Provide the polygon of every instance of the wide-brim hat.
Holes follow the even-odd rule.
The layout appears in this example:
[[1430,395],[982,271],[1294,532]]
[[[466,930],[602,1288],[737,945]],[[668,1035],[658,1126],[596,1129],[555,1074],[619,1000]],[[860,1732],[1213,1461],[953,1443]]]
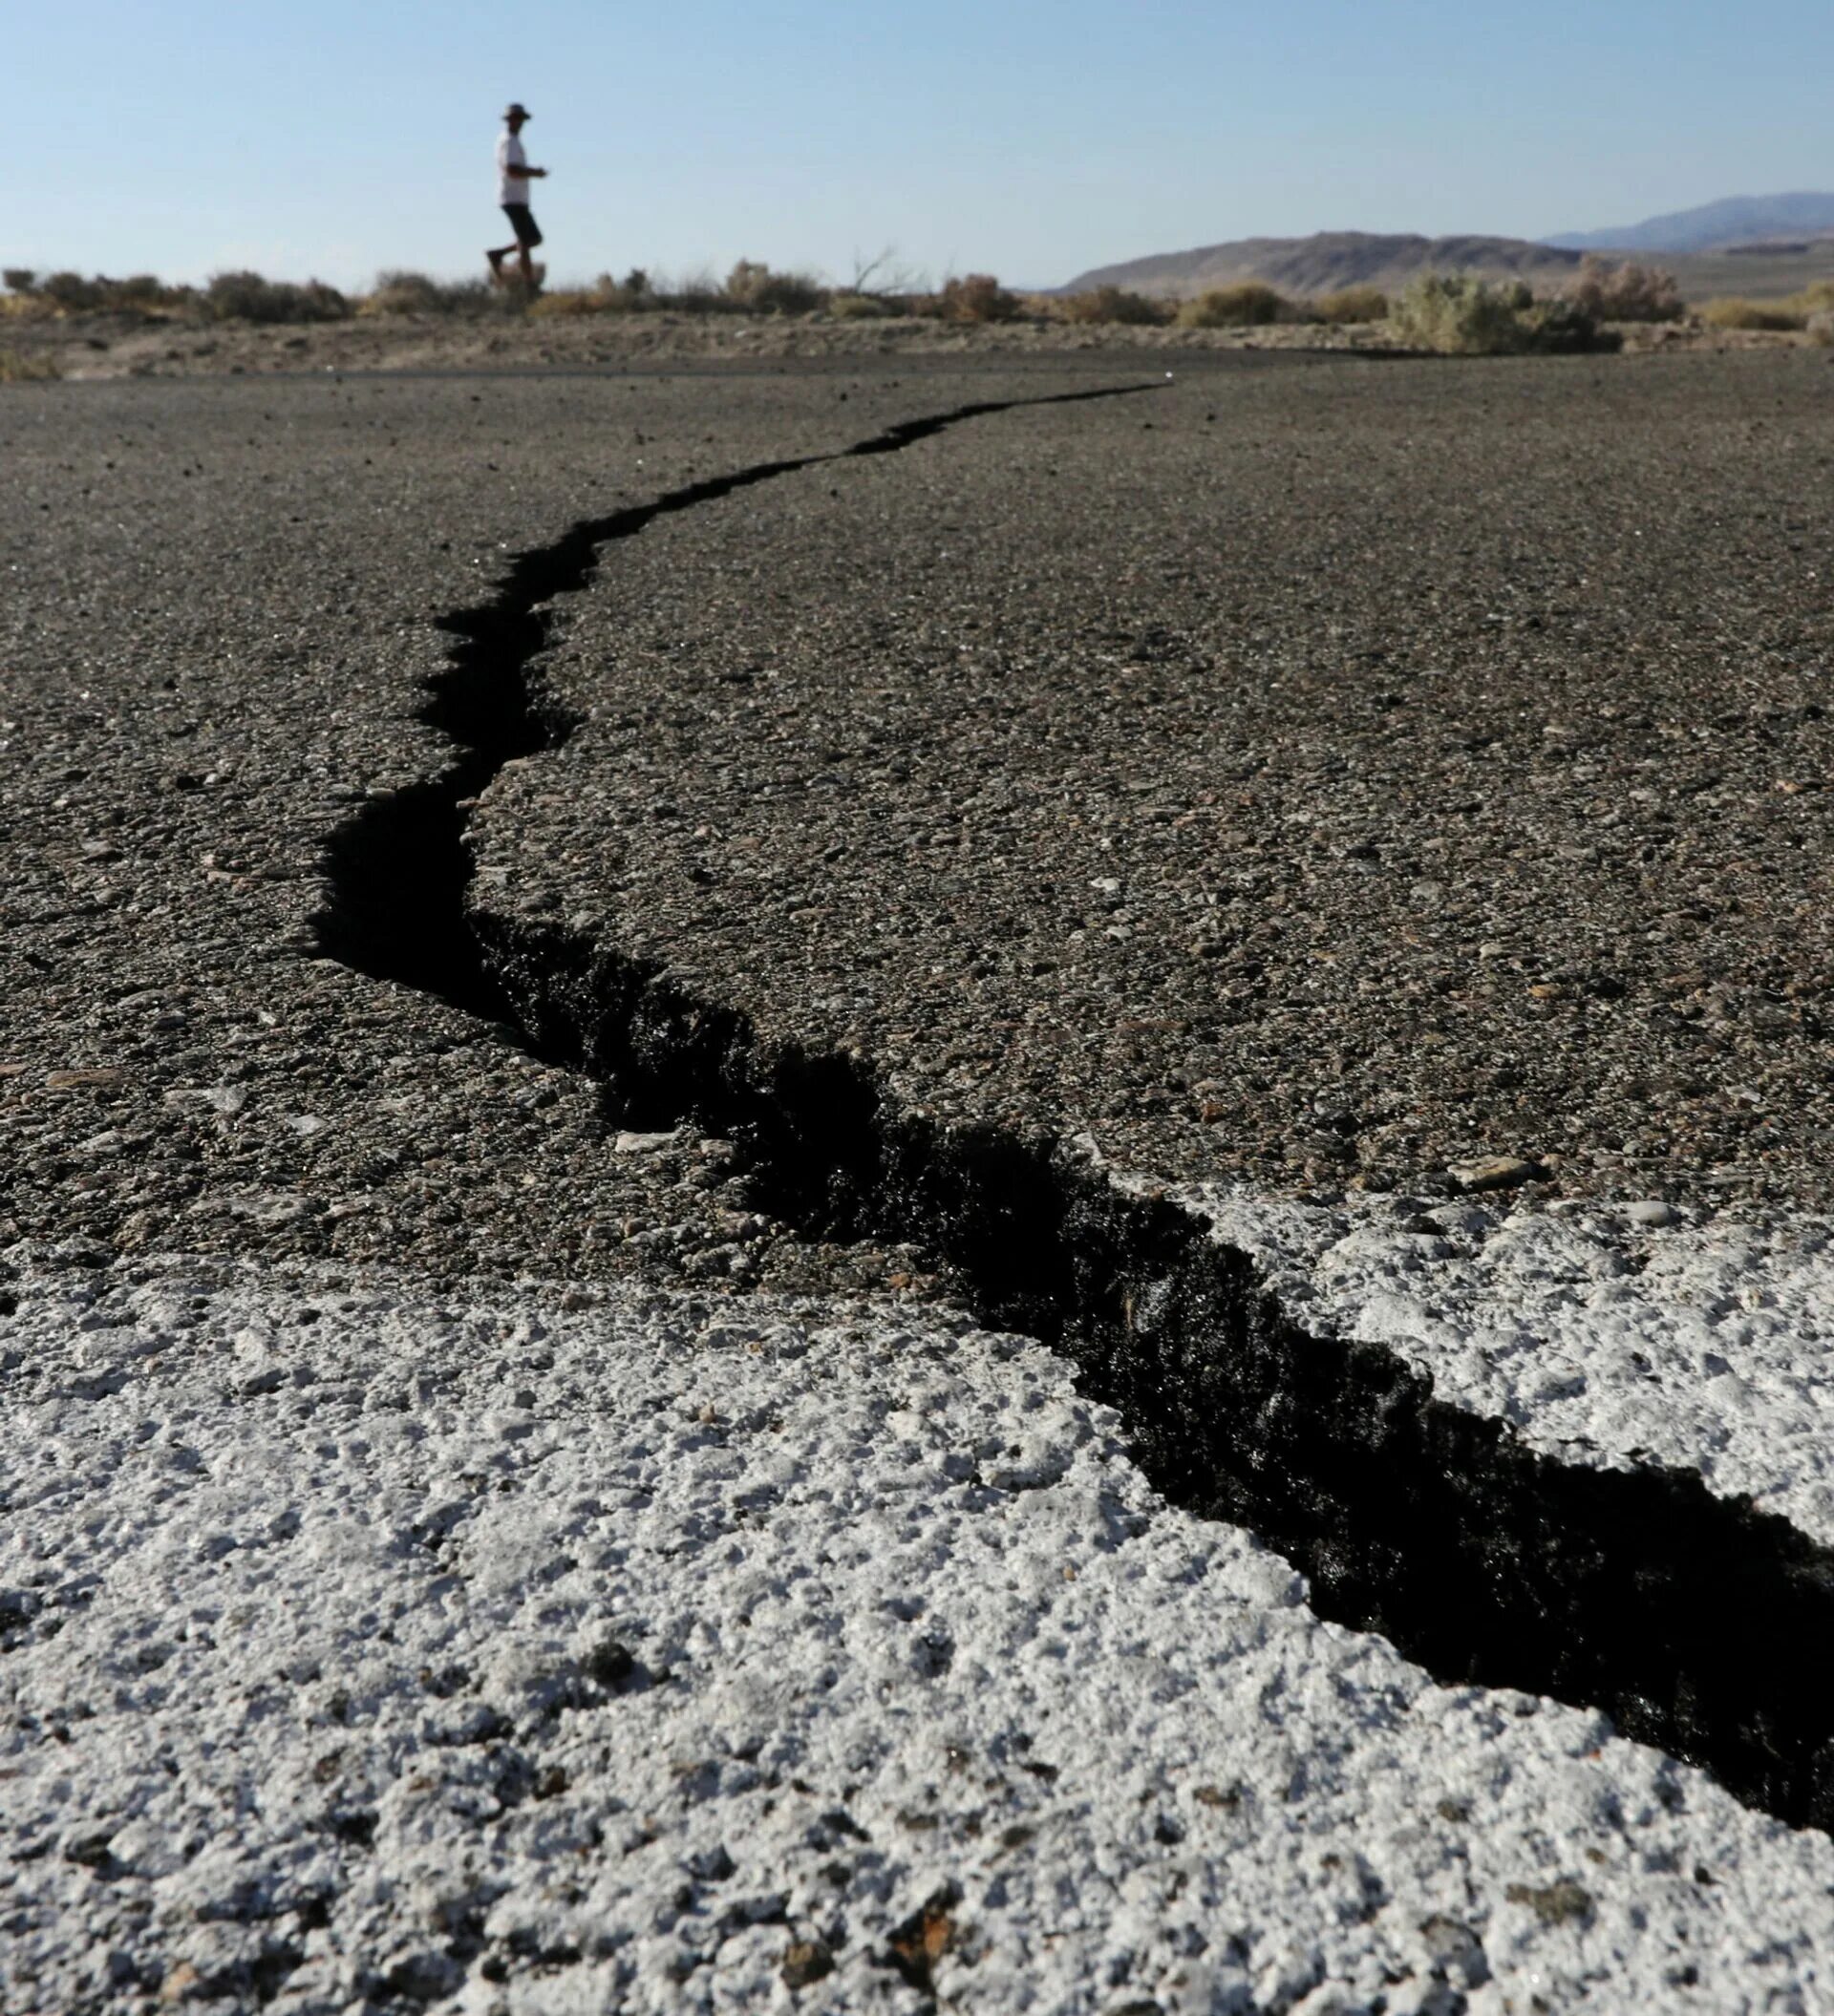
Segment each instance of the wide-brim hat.
[[506,119],[513,117],[520,117],[526,119],[532,117],[528,110],[519,102],[512,102],[506,107],[502,116]]

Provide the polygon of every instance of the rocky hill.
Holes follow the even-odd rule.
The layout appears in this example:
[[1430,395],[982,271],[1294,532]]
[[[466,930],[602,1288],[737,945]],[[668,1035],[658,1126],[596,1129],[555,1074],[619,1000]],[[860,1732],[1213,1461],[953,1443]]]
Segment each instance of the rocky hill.
[[1564,277],[1579,265],[1579,252],[1511,238],[1475,235],[1431,238],[1417,234],[1380,234],[1346,231],[1318,233],[1305,238],[1251,238],[1133,260],[1091,269],[1067,284],[1066,293],[1111,284],[1147,293],[1190,296],[1210,287],[1249,280],[1263,281],[1293,295],[1321,294],[1353,285],[1400,286],[1420,270],[1464,270],[1546,282]]
[[1636,224],[1559,235],[1546,242],[1557,248],[1680,253],[1718,250],[1774,241],[1807,241],[1834,232],[1834,192],[1802,192],[1773,196],[1727,198],[1692,209],[1648,219]]

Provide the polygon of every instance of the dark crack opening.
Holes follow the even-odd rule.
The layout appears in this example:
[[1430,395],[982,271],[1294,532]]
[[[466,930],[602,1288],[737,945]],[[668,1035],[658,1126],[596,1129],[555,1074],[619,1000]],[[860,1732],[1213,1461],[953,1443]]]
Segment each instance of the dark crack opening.
[[[1606,1710],[1623,1731],[1709,1771],[1737,1797],[1794,1824],[1834,1824],[1834,1702],[1822,1678],[1834,1639],[1834,1557],[1781,1518],[1714,1496],[1691,1472],[1572,1468],[1523,1447],[1503,1426],[1438,1401],[1430,1382],[1387,1348],[1312,1336],[1288,1320],[1247,1259],[1166,1200],[1125,1196],[1061,1144],[986,1130],[948,1130],[898,1107],[857,1059],[762,1042],[747,1018],[567,930],[466,911],[465,805],[508,759],[564,742],[573,723],[543,712],[529,668],[547,634],[541,605],[587,582],[605,547],[664,516],[836,456],[756,466],[583,525],[517,563],[492,602],[446,621],[459,642],[420,716],[452,735],[457,753],[440,776],[368,805],[329,838],[322,948],[363,972],[407,983],[507,1025],[516,1041],[599,1079],[621,1114],[698,1126],[742,1145],[760,1204],[806,1237],[914,1241],[949,1270],[980,1321],[1039,1336],[1077,1363],[1084,1390],[1120,1411],[1141,1469],[1172,1503],[1253,1528],[1306,1573],[1320,1616],[1384,1635],[1441,1682],[1523,1689]],[[890,454],[959,422],[1025,406],[1118,394],[1107,390],[970,406],[892,428],[843,455]]]

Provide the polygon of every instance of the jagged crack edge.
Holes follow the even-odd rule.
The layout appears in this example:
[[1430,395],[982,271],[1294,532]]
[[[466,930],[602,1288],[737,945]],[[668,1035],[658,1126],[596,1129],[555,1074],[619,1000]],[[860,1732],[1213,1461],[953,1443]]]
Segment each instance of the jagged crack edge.
[[458,642],[419,716],[454,738],[456,756],[438,776],[370,803],[328,838],[320,946],[360,970],[415,985],[503,1023],[510,1038],[613,1087],[628,1111],[692,1122],[743,1143],[761,1202],[804,1236],[914,1241],[949,1268],[983,1321],[1037,1335],[1074,1359],[1087,1390],[1120,1410],[1145,1473],[1174,1504],[1252,1527],[1305,1570],[1320,1615],[1386,1637],[1442,1682],[1519,1688],[1606,1710],[1625,1732],[1702,1767],[1743,1801],[1797,1825],[1834,1822],[1834,1704],[1818,1678],[1834,1642],[1834,1557],[1779,1517],[1716,1497],[1689,1472],[1581,1468],[1526,1449],[1502,1425],[1436,1399],[1430,1382],[1386,1347],[1311,1336],[1288,1317],[1246,1256],[1168,1201],[1128,1194],[1060,1143],[986,1130],[949,1130],[899,1105],[859,1059],[761,1040],[743,1013],[684,992],[661,971],[571,930],[467,908],[466,804],[508,760],[563,743],[574,724],[544,707],[530,670],[547,636],[542,604],[586,584],[607,545],[667,515],[825,461],[897,451],[968,418],[1145,388],[1108,389],[969,406],[905,423],[838,453],[761,464],[577,526],[553,544],[519,558],[491,601],[443,620]]

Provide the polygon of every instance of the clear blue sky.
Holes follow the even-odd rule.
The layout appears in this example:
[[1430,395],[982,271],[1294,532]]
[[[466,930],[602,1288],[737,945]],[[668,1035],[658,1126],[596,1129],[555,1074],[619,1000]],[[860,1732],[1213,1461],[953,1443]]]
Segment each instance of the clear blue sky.
[[1834,8],[1828,1],[1523,0],[927,0],[923,6],[856,0],[688,0],[642,9],[595,0],[45,0],[7,10],[11,146],[0,263],[195,278],[232,265],[351,285],[390,265],[468,273],[501,233],[490,157],[502,103],[518,95],[533,108],[529,159],[555,171],[535,193],[558,279],[641,265],[676,273],[749,256],[846,277],[854,256],[888,244],[928,275],[988,269],[1013,283],[1055,284],[1096,263],[1242,236],[1351,228],[1543,234],[1619,223],[1730,194],[1834,186],[1827,93],[1834,71]]

